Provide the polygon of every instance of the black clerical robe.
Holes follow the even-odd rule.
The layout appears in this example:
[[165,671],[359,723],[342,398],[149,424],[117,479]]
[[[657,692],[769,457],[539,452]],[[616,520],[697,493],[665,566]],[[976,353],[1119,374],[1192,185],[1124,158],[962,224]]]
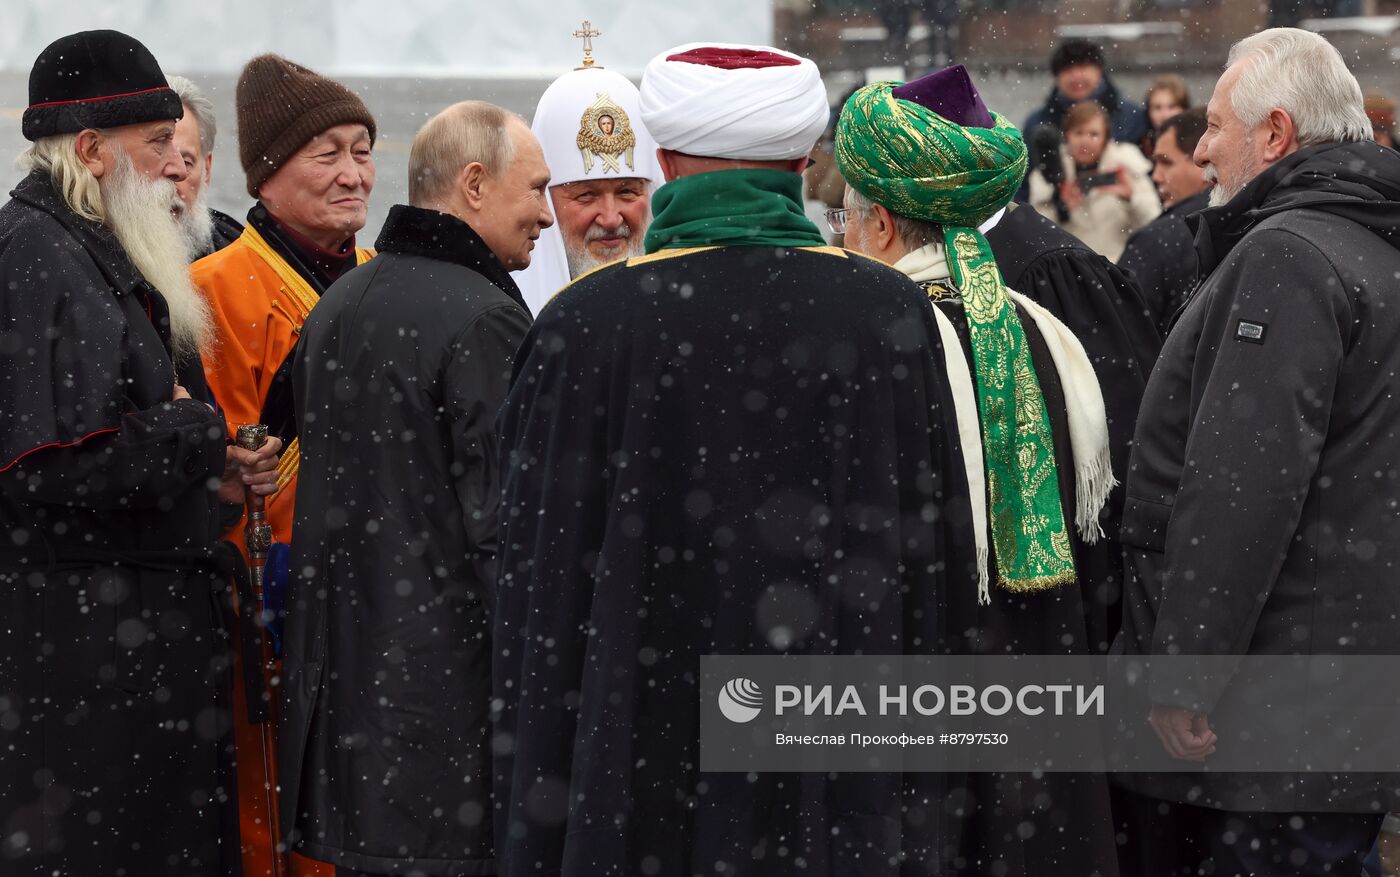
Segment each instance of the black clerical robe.
[[836,249],[763,246],[664,251],[600,269],[567,287],[539,317],[525,340],[502,418],[504,511],[495,639],[497,855],[505,875],[764,874],[939,874],[960,841],[957,809],[946,800],[956,781],[945,774],[725,774],[700,771],[698,671],[703,654],[916,654],[945,652],[970,625],[976,597],[975,553],[955,421],[932,312],[916,284],[886,266]]

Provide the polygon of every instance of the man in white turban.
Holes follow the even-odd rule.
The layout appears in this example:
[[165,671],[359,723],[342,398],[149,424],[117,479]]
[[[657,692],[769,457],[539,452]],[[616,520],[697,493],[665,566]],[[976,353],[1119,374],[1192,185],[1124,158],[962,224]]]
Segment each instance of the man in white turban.
[[811,61],[763,46],[690,45],[664,53],[649,64],[640,89],[641,121],[656,139],[667,182],[654,194],[645,254],[603,267],[566,286],[537,317],[518,354],[513,385],[501,414],[503,508],[493,645],[498,875],[827,875],[904,867],[904,874],[942,874],[948,839],[959,832],[945,774],[722,773],[701,771],[700,714],[718,704],[700,691],[701,655],[938,653],[976,617],[976,552],[948,382],[935,360],[939,335],[928,300],[911,280],[883,264],[827,246],[803,210],[801,172],[828,119],[825,89]]
[[641,122],[637,87],[620,74],[595,65],[587,58],[584,65],[556,79],[540,98],[530,127],[542,145],[551,174],[550,197],[557,224],[541,233],[528,268],[515,272],[515,279],[532,313],[537,315],[547,302],[574,278],[617,259],[640,255],[649,219],[651,191],[662,181],[655,159],[656,145]]
[[644,122],[662,148],[689,155],[763,161],[806,158],[830,118],[827,96],[816,65],[807,59],[776,50],[756,51],[743,45],[694,43],[682,46],[654,58],[646,68],[641,99]]

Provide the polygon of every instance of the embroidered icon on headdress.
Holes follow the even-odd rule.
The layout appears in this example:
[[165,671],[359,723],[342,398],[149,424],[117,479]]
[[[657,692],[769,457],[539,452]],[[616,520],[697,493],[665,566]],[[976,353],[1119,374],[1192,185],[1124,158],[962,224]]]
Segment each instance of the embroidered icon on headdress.
[[628,169],[635,169],[633,160],[636,140],[626,112],[605,93],[598,93],[595,102],[585,110],[582,116],[576,144],[582,155],[585,173],[591,173],[595,160],[603,162],[602,172],[622,173],[621,161],[625,160]]

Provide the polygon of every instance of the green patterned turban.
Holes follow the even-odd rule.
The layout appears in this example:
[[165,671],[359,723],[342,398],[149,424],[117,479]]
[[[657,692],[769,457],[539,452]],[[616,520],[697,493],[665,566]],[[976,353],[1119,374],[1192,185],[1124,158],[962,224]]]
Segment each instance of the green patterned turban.
[[1011,591],[1040,591],[1075,581],[1076,573],[1060,496],[1051,425],[1024,332],[987,241],[977,228],[1011,200],[1026,174],[1027,152],[1020,132],[1001,115],[992,114],[993,128],[964,127],[915,102],[895,97],[896,83],[880,82],[861,88],[845,103],[836,132],[836,159],[843,177],[858,192],[894,213],[942,226],[949,273],[962,301],[968,321],[989,498],[989,526],[999,585]]
[[1025,178],[1028,154],[1020,132],[1003,116],[994,113],[994,129],[963,127],[914,102],[892,96],[897,83],[879,82],[861,88],[848,100],[840,116],[835,141],[837,163],[843,177],[858,192],[895,213],[945,226],[977,227],[1011,200]]

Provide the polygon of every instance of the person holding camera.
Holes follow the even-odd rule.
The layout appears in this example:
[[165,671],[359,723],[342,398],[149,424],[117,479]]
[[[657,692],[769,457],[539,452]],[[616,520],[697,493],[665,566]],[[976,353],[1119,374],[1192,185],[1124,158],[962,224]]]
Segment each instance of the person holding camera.
[[1040,212],[1107,258],[1115,262],[1121,254],[1129,236],[1161,213],[1161,205],[1150,180],[1151,165],[1134,144],[1116,142],[1111,138],[1109,114],[1098,104],[1088,100],[1075,105],[1063,118],[1064,143],[1058,147],[1058,160],[1041,161],[1030,175],[1030,203]]

